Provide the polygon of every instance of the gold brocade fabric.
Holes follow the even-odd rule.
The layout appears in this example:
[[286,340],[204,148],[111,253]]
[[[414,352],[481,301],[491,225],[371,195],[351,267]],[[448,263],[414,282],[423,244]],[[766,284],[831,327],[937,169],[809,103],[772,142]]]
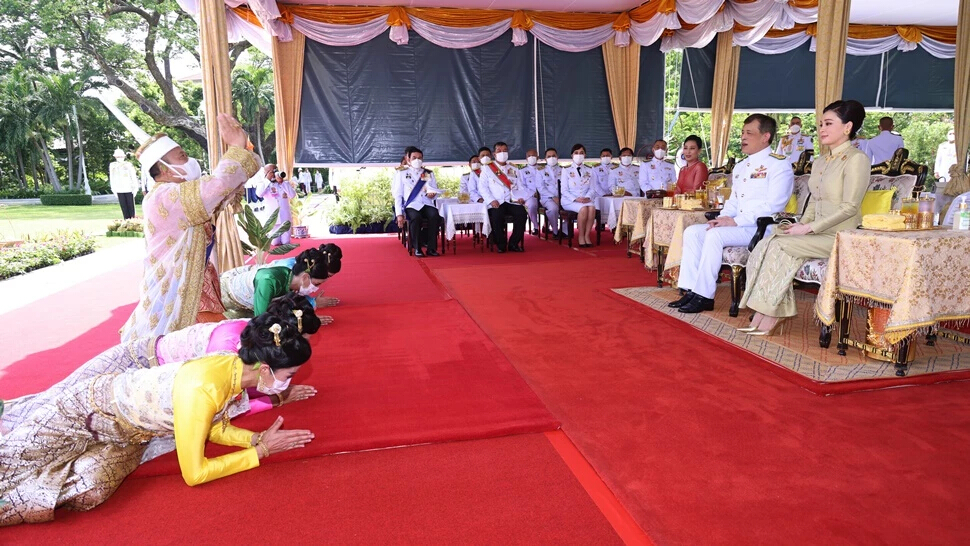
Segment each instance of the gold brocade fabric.
[[618,216],[617,223],[621,229],[616,230],[614,237],[615,242],[619,242],[624,234],[628,234],[630,245],[631,247],[645,238],[646,224],[652,210],[653,209],[662,205],[662,199],[632,199],[625,200]]
[[645,253],[645,267],[650,270],[657,267],[656,259],[654,253],[658,246],[664,246],[668,247],[664,270],[679,266],[681,260],[683,236],[684,230],[689,226],[706,222],[705,211],[688,211],[654,208],[648,221],[643,246]]
[[886,341],[894,344],[942,321],[970,319],[970,291],[966,288],[970,273],[970,231],[956,231],[945,229],[932,231],[886,232],[851,230],[838,232],[828,263],[827,273],[816,302],[816,313],[822,322],[829,325],[834,322],[836,299],[840,297],[858,298],[867,303],[892,307],[885,329]]

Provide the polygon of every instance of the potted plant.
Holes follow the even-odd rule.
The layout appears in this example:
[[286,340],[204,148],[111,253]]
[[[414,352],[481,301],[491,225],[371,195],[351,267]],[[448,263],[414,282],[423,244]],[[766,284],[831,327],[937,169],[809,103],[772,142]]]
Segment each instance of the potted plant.
[[243,249],[246,254],[255,256],[257,265],[264,265],[267,255],[283,255],[299,247],[299,244],[285,244],[272,247],[272,240],[289,230],[291,225],[288,220],[275,229],[275,225],[278,217],[278,210],[275,210],[263,225],[259,222],[248,203],[246,203],[242,212],[237,215],[237,222],[247,236],[248,242],[241,241]]

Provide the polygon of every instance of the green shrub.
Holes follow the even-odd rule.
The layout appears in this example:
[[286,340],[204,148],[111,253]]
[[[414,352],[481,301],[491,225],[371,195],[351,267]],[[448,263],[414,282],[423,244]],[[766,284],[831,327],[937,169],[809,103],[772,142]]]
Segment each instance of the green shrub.
[[394,219],[393,200],[391,193],[391,182],[394,170],[390,168],[365,168],[360,170],[341,169],[340,178],[337,183],[340,194],[340,201],[335,203],[327,212],[329,223],[333,225],[346,225],[356,230],[359,226],[376,223],[387,224]]
[[62,231],[57,233],[47,234],[16,247],[0,249],[0,279],[4,279],[54,264],[93,252],[96,247],[95,239],[79,231]]
[[82,194],[77,194],[60,193],[56,194],[40,195],[41,204],[49,206],[77,206],[92,205],[92,198],[90,195]]
[[40,190],[36,191],[32,189],[15,188],[11,189],[0,190],[0,199],[19,199],[36,198],[44,194],[52,193],[52,188],[49,186],[42,186]]

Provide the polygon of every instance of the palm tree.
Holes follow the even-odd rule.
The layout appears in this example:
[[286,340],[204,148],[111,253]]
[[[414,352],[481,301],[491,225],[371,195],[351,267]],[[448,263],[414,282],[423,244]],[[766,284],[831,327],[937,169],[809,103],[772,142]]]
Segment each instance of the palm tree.
[[274,106],[274,87],[272,70],[263,66],[248,65],[236,67],[232,75],[232,96],[234,104],[250,130],[255,133],[257,152],[261,159],[265,161],[262,143],[264,126]]
[[[73,111],[76,105],[87,103],[87,99],[82,97],[82,93],[93,87],[92,78],[96,73],[89,69],[81,72],[58,72],[46,74],[40,77],[38,81],[38,90],[41,101],[37,113],[38,120],[46,126],[60,130],[65,142],[66,149],[68,182],[71,189],[75,188],[74,175],[74,130],[72,118],[77,118]],[[80,126],[77,132],[80,136]],[[82,182],[78,180],[78,187]]]

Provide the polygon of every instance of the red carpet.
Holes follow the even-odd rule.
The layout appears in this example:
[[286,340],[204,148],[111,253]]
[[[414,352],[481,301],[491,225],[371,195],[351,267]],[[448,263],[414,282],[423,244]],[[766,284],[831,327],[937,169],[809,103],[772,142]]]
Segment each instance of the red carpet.
[[965,486],[970,475],[970,383],[955,383],[819,398],[762,369],[749,354],[657,313],[631,313],[628,306],[600,292],[608,288],[649,285],[653,280],[634,259],[608,258],[535,263],[524,269],[500,265],[435,271],[448,289],[499,346],[563,424],[563,428],[656,544],[964,544],[970,542],[970,529],[963,516],[970,511],[970,493]]
[[70,544],[221,544],[255,542],[271,544],[554,544],[600,545],[623,544],[543,435],[526,435],[495,439],[349,454],[280,463],[189,489],[178,476],[128,480],[114,496],[92,512],[80,513],[59,510],[53,523],[12,527],[1,530],[4,544],[45,544],[70,538]]

